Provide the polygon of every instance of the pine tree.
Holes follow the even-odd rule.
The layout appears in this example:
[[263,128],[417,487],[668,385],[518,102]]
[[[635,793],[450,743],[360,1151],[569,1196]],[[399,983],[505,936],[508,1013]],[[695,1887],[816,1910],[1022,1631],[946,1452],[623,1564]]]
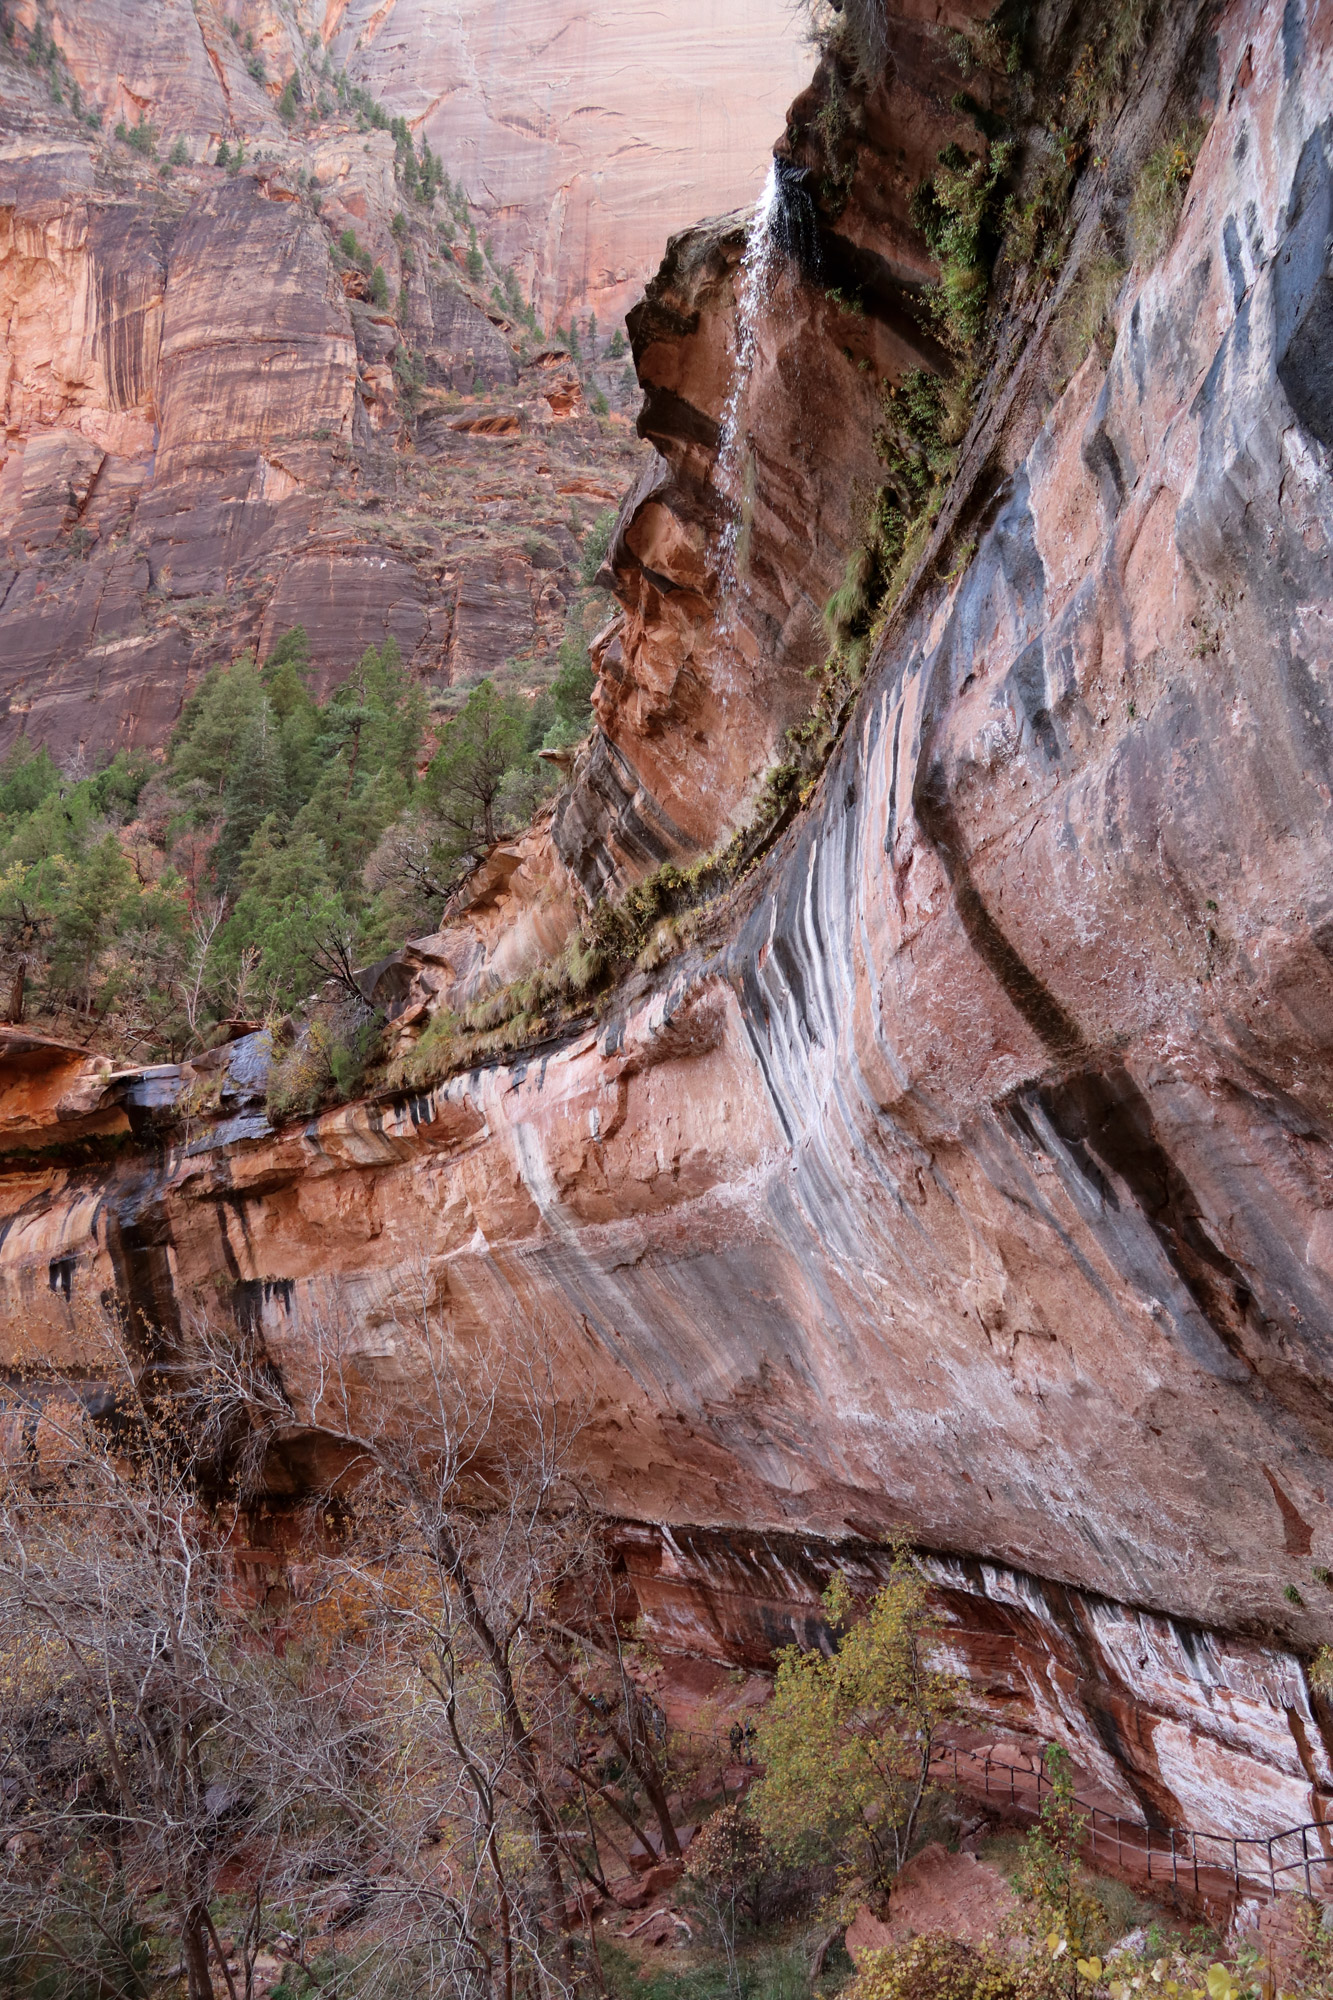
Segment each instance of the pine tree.
[[284,777],[283,810],[293,819],[310,796],[319,776],[320,712],[308,686],[309,646],[305,628],[297,625],[280,638],[266,659],[262,675],[271,706],[278,721]]
[[238,866],[260,824],[287,803],[287,780],[279,722],[270,701],[264,696],[238,738],[224,793],[224,825],[214,856],[214,874],[220,888],[229,888]]
[[113,833],[108,833],[73,865],[56,912],[52,945],[52,983],[68,992],[74,1003],[89,1012],[93,1011],[100,958],[120,929],[123,903],[134,887],[133,872]]
[[247,947],[258,952],[258,980],[268,1002],[291,1008],[310,994],[321,978],[319,954],[329,934],[348,924],[346,908],[331,884],[322,841],[308,830],[285,839],[274,815],[259,826],[240,870],[241,891],[232,915],[219,941],[218,952],[221,969],[234,973]]
[[59,789],[60,776],[46,746],[34,747],[25,737],[19,737],[0,764],[0,819],[29,814],[51,794]]
[[246,653],[229,666],[219,666],[210,671],[187,702],[169,748],[172,775],[178,786],[187,792],[193,791],[202,807],[222,802],[240,741],[265,700],[265,690],[252,656]]
[[425,782],[428,796],[454,852],[461,853],[493,845],[501,830],[498,804],[507,773],[521,760],[525,750],[526,720],[519,702],[500,693],[487,678],[471,691],[460,713],[441,729],[439,747],[428,769]]

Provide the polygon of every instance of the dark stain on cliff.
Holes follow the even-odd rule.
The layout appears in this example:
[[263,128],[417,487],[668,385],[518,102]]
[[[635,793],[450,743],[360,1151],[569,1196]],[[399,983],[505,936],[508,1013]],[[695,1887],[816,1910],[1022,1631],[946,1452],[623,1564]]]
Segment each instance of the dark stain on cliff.
[[1201,1206],[1186,1178],[1163,1144],[1145,1096],[1121,1064],[1084,1068],[1067,1078],[1018,1094],[1011,1113],[1034,1145],[1050,1150],[1040,1128],[1047,1123],[1081,1182],[1094,1198],[1087,1217],[1115,1250],[1115,1263],[1145,1295],[1153,1296],[1154,1270],[1136,1247],[1133,1217],[1123,1215],[1122,1191],[1129,1196],[1205,1324],[1191,1332],[1189,1320],[1177,1312],[1169,1316],[1191,1357],[1213,1373],[1240,1380],[1252,1371],[1241,1337],[1253,1302],[1250,1284],[1238,1265],[1215,1245],[1201,1222]]
[[[1021,476],[1006,490],[927,669],[913,799],[915,818],[940,861],[952,888],[956,912],[972,946],[1024,1020],[1052,1054],[1068,1058],[1084,1049],[1082,1030],[1019,951],[984,900],[975,881],[953,801],[948,744],[944,740],[944,718],[984,640],[992,636],[999,603],[1019,627],[1035,630],[1045,595],[1044,569],[1035,545],[1025,477]],[[1048,760],[1058,757],[1059,748],[1046,702],[1041,642],[1035,635],[1021,654],[1012,691],[1027,720],[1034,742]]]
[[170,1228],[160,1199],[166,1176],[157,1170],[136,1177],[125,1187],[113,1187],[100,1211],[105,1230],[105,1243],[115,1279],[113,1295],[103,1298],[104,1306],[121,1314],[130,1338],[150,1360],[159,1360],[179,1349],[181,1326],[172,1273]]
[[1333,280],[1328,273],[1330,231],[1333,226],[1333,184],[1327,154],[1331,131],[1326,127],[1307,141],[1296,170],[1288,212],[1288,228],[1274,268],[1274,304],[1278,353],[1277,374],[1292,409],[1303,426],[1325,446],[1333,446]]
[[96,316],[95,351],[106,373],[109,407],[118,412],[140,407],[151,401],[157,370],[158,326],[153,314],[161,305],[165,287],[165,266],[145,220],[120,207],[94,211],[90,226]]
[[1313,1531],[1267,1466],[1261,1468],[1271,1490],[1282,1521],[1284,1552],[1290,1555],[1309,1555],[1311,1548]]
[[963,838],[949,799],[948,779],[942,762],[936,762],[918,776],[913,802],[917,818],[939,857],[950,883],[958,917],[975,952],[990,971],[1021,1016],[1050,1052],[1058,1056],[1073,1056],[1085,1047],[1082,1031],[1013,944],[987,906],[976,885],[965,850]]
[[232,1312],[238,1332],[243,1336],[252,1339],[262,1334],[265,1306],[276,1299],[285,1314],[290,1319],[295,1289],[294,1281],[287,1279],[236,1279],[232,1287]]

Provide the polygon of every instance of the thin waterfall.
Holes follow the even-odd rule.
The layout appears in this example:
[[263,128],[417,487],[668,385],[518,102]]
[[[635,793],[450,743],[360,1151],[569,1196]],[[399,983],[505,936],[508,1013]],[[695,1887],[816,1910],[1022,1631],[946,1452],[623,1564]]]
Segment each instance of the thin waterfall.
[[804,172],[774,157],[748,229],[742,258],[732,382],[722,416],[714,482],[729,511],[718,538],[719,623],[724,633],[733,630],[744,546],[753,496],[753,451],[744,420],[744,409],[756,359],[759,328],[764,319],[773,317],[779,283],[785,274],[817,276],[819,263],[817,217]]
[[761,196],[749,225],[741,266],[741,282],[737,308],[736,343],[731,388],[722,416],[719,451],[714,478],[717,489],[730,508],[718,540],[719,612],[724,629],[732,625],[737,579],[737,558],[746,513],[745,472],[751,449],[742,424],[742,409],[755,359],[759,318],[767,303],[781,258],[773,222],[781,200],[778,162],[772,158]]

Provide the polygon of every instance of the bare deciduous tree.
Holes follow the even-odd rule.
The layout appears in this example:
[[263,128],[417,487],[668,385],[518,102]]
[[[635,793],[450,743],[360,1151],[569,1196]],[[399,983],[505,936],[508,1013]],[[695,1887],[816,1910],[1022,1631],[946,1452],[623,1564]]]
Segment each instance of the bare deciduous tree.
[[[384,1368],[337,1294],[307,1313],[283,1372],[251,1330],[196,1324],[184,1355],[145,1362],[111,1324],[99,1383],[15,1392],[0,1455],[0,1943],[14,1963],[69,1976],[72,1990],[123,2000],[182,1979],[191,2000],[251,2000],[256,1956],[275,1942],[337,1992],[382,2000],[406,1991],[437,2000],[566,2000],[589,1981],[603,1987],[585,1885],[603,1887],[608,1813],[649,1846],[645,1820],[656,1818],[661,1852],[678,1852],[661,1747],[638,1656],[617,1619],[601,1525],[575,1474],[580,1415],[557,1396],[552,1359],[540,1340],[483,1351],[455,1367],[424,1281],[418,1306],[374,1338]],[[291,1595],[265,1612],[246,1607],[231,1552],[278,1461],[296,1451],[324,1470],[303,1521]],[[150,1934],[167,1932],[179,1960],[174,1973]]]
[[563,1412],[541,1347],[478,1356],[466,1383],[455,1370],[424,1300],[414,1315],[394,1322],[393,1381],[368,1379],[363,1341],[336,1299],[304,1316],[300,1361],[284,1378],[255,1346],[197,1327],[207,1416],[218,1448],[249,1456],[252,1468],[297,1439],[319,1438],[338,1466],[329,1497],[352,1502],[352,1519],[322,1565],[321,1600],[344,1616],[355,1605],[360,1630],[349,1648],[378,1673],[377,1727],[395,1736],[397,1779],[377,1794],[379,1932],[399,1978],[404,1958],[454,1992],[567,1992],[579,1976],[568,1930],[583,1838],[567,1825],[569,1803],[578,1799],[578,1685],[569,1660],[578,1635],[565,1632],[551,1610],[565,1588],[579,1589],[600,1559],[599,1530],[572,1477],[571,1453],[579,1419]]
[[168,1407],[156,1401],[117,1331],[106,1326],[105,1382],[61,1391],[14,1410],[0,1485],[0,1748],[4,1774],[0,1821],[0,1917],[21,1960],[40,1967],[73,1966],[105,1994],[138,1993],[146,1959],[141,1917],[151,1898],[161,1903],[192,2000],[212,2000],[209,1957],[240,2000],[212,1916],[220,1874],[244,1845],[254,1858],[281,1845],[284,1813],[245,1726],[243,1635],[227,1608],[228,1569],[222,1525],[200,1506],[187,1446]]

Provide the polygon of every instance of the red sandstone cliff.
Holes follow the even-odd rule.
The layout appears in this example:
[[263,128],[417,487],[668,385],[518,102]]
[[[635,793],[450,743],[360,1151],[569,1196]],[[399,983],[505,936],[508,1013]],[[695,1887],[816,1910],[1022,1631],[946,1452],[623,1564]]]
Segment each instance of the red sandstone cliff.
[[[692,949],[628,982],[590,1026],[498,1063],[272,1131],[264,1111],[261,1037],[214,1057],[216,1114],[184,1122],[179,1071],[110,1076],[75,1051],[11,1049],[1,1277],[11,1348],[77,1367],[79,1301],[113,1291],[169,1336],[183,1307],[223,1296],[281,1366],[299,1370],[312,1312],[333,1285],[355,1322],[366,1394],[405,1367],[396,1306],[416,1287],[459,1354],[506,1325],[540,1325],[593,1416],[586,1449],[645,1608],[668,1648],[756,1665],[776,1635],[804,1627],[831,1559],[874,1573],[876,1543],[904,1523],[929,1551],[964,1662],[998,1725],[1061,1736],[1125,1806],[1248,1832],[1323,1816],[1333,1791],[1332,1726],[1301,1665],[1327,1624],[1310,1566],[1333,1564],[1328,1327],[1333,1322],[1328,591],[1333,415],[1326,376],[1333,14],[1233,0],[1214,17],[1172,9],[1073,205],[1069,256],[1003,327],[945,508],[868,672],[838,750],[795,822]],[[612,559],[625,620],[605,641],[596,731],[554,825],[494,875],[476,913],[399,968],[399,990],[447,992],[539,905],[559,855],[584,887],[617,886],[742,824],[758,778],[808,696],[820,611],[855,541],[855,482],[874,479],[875,378],[940,360],[908,308],[928,261],[905,200],[956,117],[945,36],[914,18],[896,22],[893,76],[861,106],[854,178],[820,233],[865,298],[857,321],[788,269],[765,310],[743,416],[749,537],[735,610],[719,613],[717,457],[731,375],[743,226],[724,222],[675,243],[634,329],[655,462],[623,512]],[[1183,116],[1211,118],[1176,239],[1160,264],[1132,263],[1113,301],[1113,335],[1068,378],[1060,316],[1082,274],[1118,232],[1139,162]],[[787,142],[799,158],[813,104]]]

